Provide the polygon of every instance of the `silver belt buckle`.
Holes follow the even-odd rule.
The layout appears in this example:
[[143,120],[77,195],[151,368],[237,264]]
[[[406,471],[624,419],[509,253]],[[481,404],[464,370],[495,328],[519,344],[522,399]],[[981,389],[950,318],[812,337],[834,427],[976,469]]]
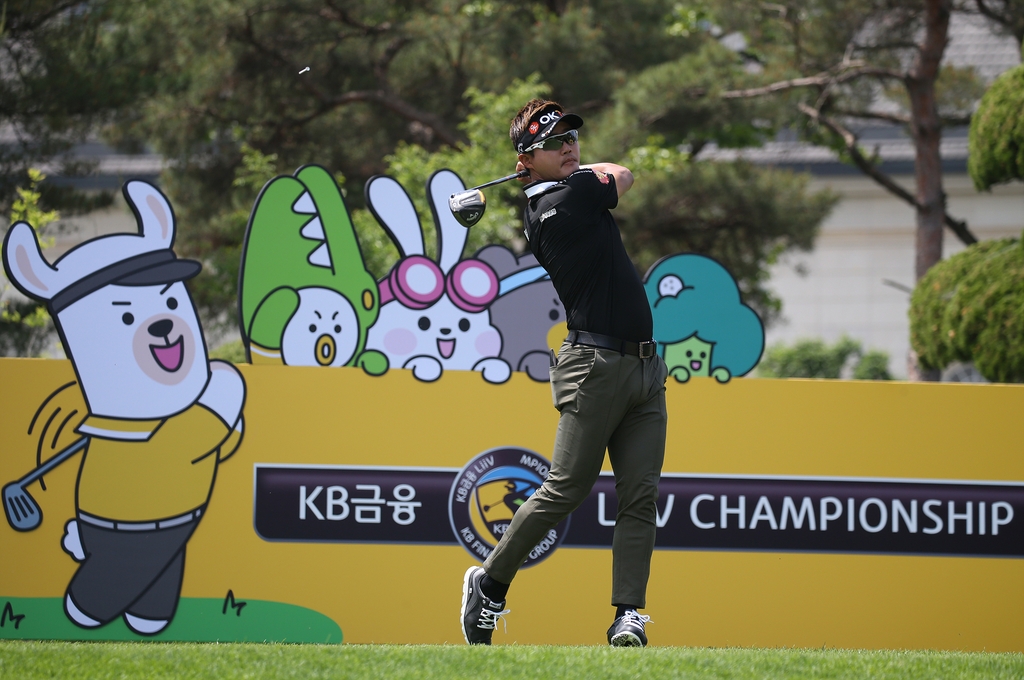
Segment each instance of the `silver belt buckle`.
[[641,359],[651,358],[655,355],[657,342],[653,341],[641,341],[639,344],[639,355]]

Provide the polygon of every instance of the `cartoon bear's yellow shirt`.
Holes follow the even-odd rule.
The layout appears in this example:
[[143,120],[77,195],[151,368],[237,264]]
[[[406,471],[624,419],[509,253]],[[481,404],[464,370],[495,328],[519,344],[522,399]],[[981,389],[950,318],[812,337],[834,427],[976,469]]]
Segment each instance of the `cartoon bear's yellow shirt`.
[[205,505],[211,492],[218,462],[232,455],[241,441],[240,427],[232,428],[206,407],[198,403],[181,413],[166,419],[142,421],[89,416],[76,430],[90,437],[78,483],[78,510],[98,518],[136,522],[145,522],[176,517]]

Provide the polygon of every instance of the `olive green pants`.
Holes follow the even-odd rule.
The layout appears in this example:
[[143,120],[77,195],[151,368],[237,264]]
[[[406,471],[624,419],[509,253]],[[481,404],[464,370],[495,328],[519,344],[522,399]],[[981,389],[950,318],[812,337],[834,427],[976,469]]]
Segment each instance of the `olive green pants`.
[[600,473],[606,449],[615,475],[618,506],[613,542],[612,604],[646,605],[646,591],[656,530],[656,503],[664,453],[667,417],[665,401],[666,364],[658,355],[644,360],[615,351],[565,343],[560,349],[557,366],[551,368],[551,384],[554,404],[560,415],[549,477],[515,514],[509,527],[482,567],[494,580],[509,584],[526,558],[545,534],[585,501]]

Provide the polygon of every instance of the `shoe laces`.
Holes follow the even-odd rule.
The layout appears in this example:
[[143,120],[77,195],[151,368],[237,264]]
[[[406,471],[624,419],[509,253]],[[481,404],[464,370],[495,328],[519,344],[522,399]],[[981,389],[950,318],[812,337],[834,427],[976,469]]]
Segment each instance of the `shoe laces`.
[[507,623],[504,618],[505,615],[510,613],[511,609],[504,609],[500,611],[496,611],[484,605],[482,609],[479,621],[477,625],[478,628],[488,630],[495,630],[498,619],[503,623],[504,631],[507,634]]
[[639,626],[643,631],[645,624],[651,622],[651,617],[647,615],[642,615],[634,610],[628,610],[622,615],[623,623],[630,623]]

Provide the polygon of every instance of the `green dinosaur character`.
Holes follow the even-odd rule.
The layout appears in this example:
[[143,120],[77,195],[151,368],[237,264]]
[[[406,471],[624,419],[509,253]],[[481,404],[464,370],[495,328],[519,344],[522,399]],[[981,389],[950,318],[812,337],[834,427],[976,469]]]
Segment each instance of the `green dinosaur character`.
[[312,165],[299,168],[294,177],[282,176],[271,180],[262,190],[254,206],[247,229],[240,270],[239,305],[242,335],[250,362],[314,366],[360,366],[370,375],[381,375],[389,368],[385,354],[365,348],[367,332],[379,315],[379,290],[373,277],[366,269],[351,219],[335,179],[324,168]]
[[684,340],[664,346],[664,361],[670,368],[670,374],[679,382],[686,382],[691,377],[714,377],[720,384],[730,381],[731,375],[728,369],[720,366],[712,370],[711,366],[714,344],[703,341],[695,334]]

